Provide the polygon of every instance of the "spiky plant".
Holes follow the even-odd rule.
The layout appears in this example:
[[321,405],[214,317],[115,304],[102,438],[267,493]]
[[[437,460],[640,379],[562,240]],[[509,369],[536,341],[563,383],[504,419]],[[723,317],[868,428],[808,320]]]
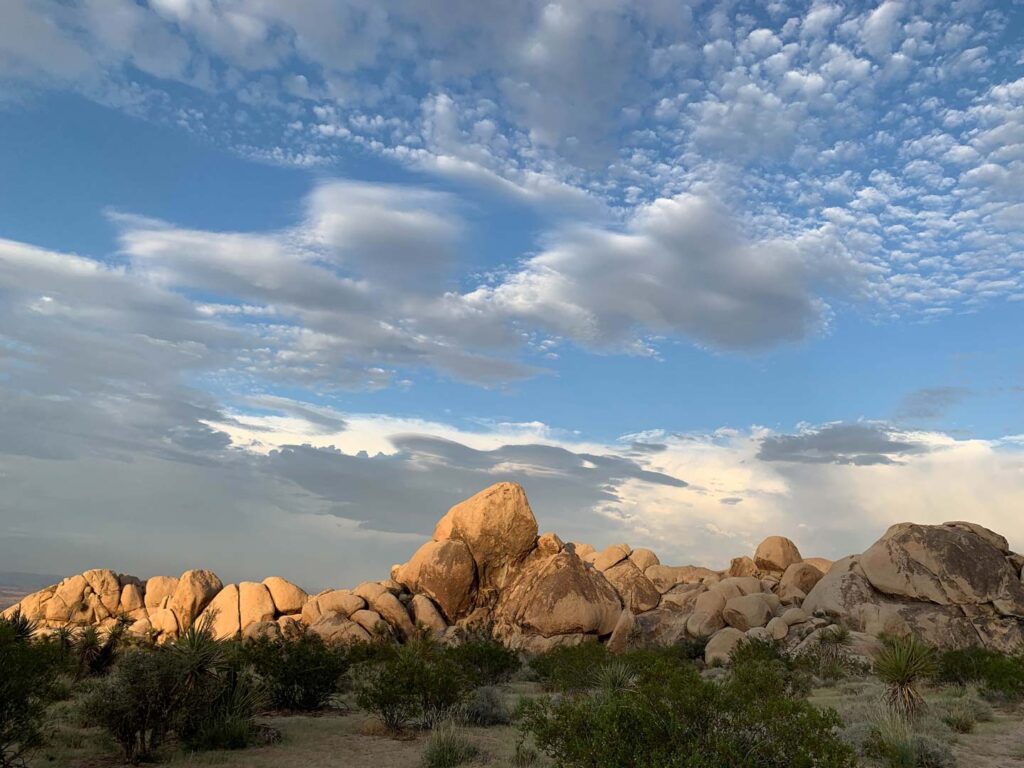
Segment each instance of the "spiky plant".
[[77,665],[76,674],[76,680],[84,677],[89,671],[96,658],[99,656],[102,645],[98,629],[94,626],[85,626],[75,636],[73,642],[73,649]]
[[848,653],[849,648],[852,644],[852,638],[849,628],[837,624],[822,630],[818,635],[814,658],[817,668],[817,675],[827,679],[834,679],[842,677],[850,663]]
[[19,642],[27,642],[32,639],[38,629],[38,623],[23,613],[18,607],[10,616],[0,620],[11,628],[14,639]]
[[200,688],[202,684],[222,674],[227,665],[223,644],[214,637],[212,629],[212,616],[206,616],[202,620],[191,625],[170,645],[170,651],[178,657],[181,667],[183,692],[187,695]]
[[936,665],[934,649],[911,636],[900,638],[887,638],[874,660],[874,672],[887,687],[884,699],[890,711],[910,719],[923,707],[924,700],[917,686],[918,682],[934,673]]
[[621,693],[632,690],[636,687],[637,675],[628,664],[620,660],[616,660],[605,664],[598,668],[594,675],[594,682],[597,689],[606,693]]

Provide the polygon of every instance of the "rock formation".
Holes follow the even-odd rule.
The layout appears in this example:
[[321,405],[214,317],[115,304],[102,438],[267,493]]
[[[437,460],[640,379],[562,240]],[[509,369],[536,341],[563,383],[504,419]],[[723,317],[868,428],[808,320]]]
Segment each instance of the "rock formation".
[[736,557],[725,570],[662,564],[654,551],[619,543],[598,551],[587,543],[564,543],[555,533],[538,534],[537,522],[521,486],[501,482],[454,506],[439,522],[431,540],[418,549],[407,563],[393,566],[390,579],[311,595],[280,577],[225,585],[210,571],[190,570],[178,577],[157,576],[144,581],[108,570],[91,570],[30,595],[4,613],[20,610],[47,628],[92,625],[109,627],[119,620],[129,622],[131,632],[161,640],[175,636],[196,621],[207,622],[219,638],[276,637],[307,629],[332,642],[365,642],[381,632],[402,640],[421,630],[443,638],[466,626],[486,625],[511,646],[530,651],[600,640],[617,652],[635,645],[672,644],[687,638],[708,638],[706,661],[725,661],[731,649],[745,638],[771,638],[796,648],[805,647],[831,623],[841,622],[853,630],[854,644],[866,654],[879,633],[914,633],[939,646],[954,647],[979,643],[1006,651],[1024,641],[1024,557],[1010,551],[1005,538],[974,523],[958,521],[940,525],[897,524],[865,552],[833,562],[819,558],[804,559],[793,541],[777,535],[764,540],[752,555]]

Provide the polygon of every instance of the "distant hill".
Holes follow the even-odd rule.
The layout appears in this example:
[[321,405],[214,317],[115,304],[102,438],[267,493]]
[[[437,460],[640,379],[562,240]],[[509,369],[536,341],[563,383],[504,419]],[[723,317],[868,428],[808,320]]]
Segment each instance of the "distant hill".
[[18,602],[25,596],[45,587],[59,582],[63,577],[50,574],[43,574],[19,572],[0,571],[0,611]]

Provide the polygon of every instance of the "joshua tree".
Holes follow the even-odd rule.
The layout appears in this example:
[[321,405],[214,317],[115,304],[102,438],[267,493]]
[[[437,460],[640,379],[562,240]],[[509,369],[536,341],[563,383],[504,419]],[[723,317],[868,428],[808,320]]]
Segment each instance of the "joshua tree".
[[935,670],[935,658],[934,649],[911,636],[900,638],[886,638],[882,649],[876,656],[874,662],[874,672],[888,687],[885,697],[885,702],[894,713],[909,718],[914,716],[925,703],[917,687],[917,683],[923,678],[930,676]]

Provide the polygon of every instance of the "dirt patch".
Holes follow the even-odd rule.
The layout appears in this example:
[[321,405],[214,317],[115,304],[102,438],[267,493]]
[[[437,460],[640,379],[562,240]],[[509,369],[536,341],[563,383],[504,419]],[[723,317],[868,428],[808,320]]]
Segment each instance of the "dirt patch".
[[967,768],[1024,768],[1024,711],[1017,709],[1012,711],[996,710],[994,721],[978,724],[974,732],[960,737],[954,751],[960,766]]

